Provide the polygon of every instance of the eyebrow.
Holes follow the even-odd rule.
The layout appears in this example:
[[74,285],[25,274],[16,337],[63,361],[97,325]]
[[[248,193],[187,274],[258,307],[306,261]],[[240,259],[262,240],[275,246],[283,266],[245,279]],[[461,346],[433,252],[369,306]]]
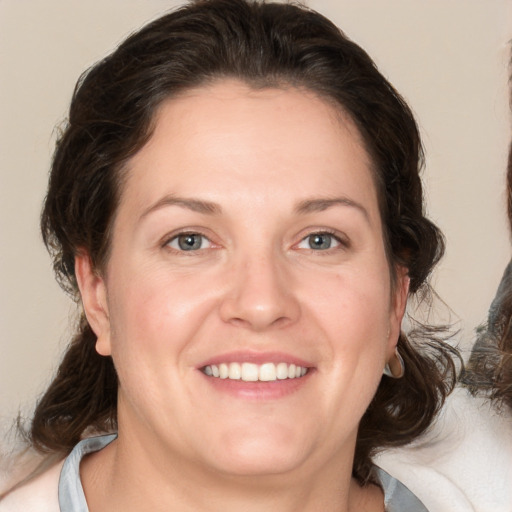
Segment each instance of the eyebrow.
[[[222,213],[222,209],[220,205],[216,203],[208,201],[189,198],[185,198],[172,195],[166,195],[147,208],[141,215],[141,219],[153,212],[162,208],[170,206],[178,206],[198,213],[210,215],[218,215]],[[299,202],[295,208],[296,213],[303,215],[304,214],[320,212],[336,206],[346,206],[354,208],[363,214],[366,220],[369,221],[369,215],[367,210],[359,203],[351,199],[344,197],[338,197],[334,198],[321,198],[304,200]]]
[[370,219],[369,213],[365,207],[359,203],[351,199],[344,197],[338,197],[334,198],[320,198],[301,201],[295,208],[296,212],[300,214],[305,214],[324,211],[335,206],[346,206],[354,208],[363,214],[363,215],[368,222]]
[[178,197],[173,195],[166,195],[144,210],[140,217],[141,219],[145,217],[149,214],[155,211],[168,206],[178,206],[198,213],[212,215],[218,215],[223,211],[219,204],[213,202],[189,198]]

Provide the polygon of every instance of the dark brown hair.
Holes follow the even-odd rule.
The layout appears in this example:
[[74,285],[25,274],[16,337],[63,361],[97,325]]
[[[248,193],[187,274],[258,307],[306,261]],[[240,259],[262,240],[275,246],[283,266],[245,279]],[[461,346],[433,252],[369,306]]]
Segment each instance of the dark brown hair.
[[[160,18],[135,33],[80,78],[71,103],[69,121],[57,145],[41,222],[44,240],[52,256],[56,275],[62,286],[79,302],[73,262],[78,250],[86,250],[100,273],[108,259],[110,235],[127,161],[149,140],[156,110],[163,101],[185,90],[227,77],[238,79],[254,88],[277,87],[300,87],[314,92],[347,113],[357,125],[373,163],[390,269],[402,264],[408,269],[412,294],[425,289],[425,280],[445,249],[440,231],[424,216],[422,184],[419,175],[423,155],[417,127],[409,107],[377,69],[370,57],[322,15],[301,6],[245,0],[198,0]],[[400,381],[384,377],[360,425],[353,472],[360,482],[367,482],[372,472],[371,457],[378,448],[408,443],[428,427],[454,382],[455,372],[451,349],[429,333],[418,330],[407,339],[402,333],[398,345],[406,366],[406,374]],[[86,433],[116,429],[117,378],[112,359],[96,354],[94,333],[83,317],[53,381],[37,406],[31,427],[31,443],[40,450],[68,452]]]

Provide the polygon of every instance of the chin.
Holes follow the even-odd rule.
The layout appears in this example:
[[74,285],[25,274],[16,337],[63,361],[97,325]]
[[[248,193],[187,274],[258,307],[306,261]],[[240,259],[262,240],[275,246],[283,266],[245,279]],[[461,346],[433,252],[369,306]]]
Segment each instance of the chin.
[[232,431],[225,435],[221,443],[217,444],[218,448],[209,452],[214,457],[213,465],[220,471],[231,475],[248,476],[259,476],[288,473],[299,467],[305,461],[307,452],[305,448],[308,444],[305,439],[299,439],[298,433],[289,429],[266,426],[257,431],[244,429],[237,432]]
[[278,453],[270,451],[264,453],[262,449],[252,451],[248,451],[242,454],[237,453],[228,459],[220,460],[216,459],[215,464],[216,470],[227,475],[243,477],[263,477],[267,476],[288,474],[298,469],[304,461],[302,454],[292,453]]

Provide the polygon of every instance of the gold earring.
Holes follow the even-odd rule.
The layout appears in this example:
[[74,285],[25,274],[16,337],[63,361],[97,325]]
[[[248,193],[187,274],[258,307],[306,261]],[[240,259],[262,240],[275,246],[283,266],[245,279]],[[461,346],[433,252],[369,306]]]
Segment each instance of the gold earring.
[[385,366],[383,370],[383,374],[391,378],[398,379],[402,378],[405,372],[405,367],[403,359],[398,351],[398,350],[395,346],[395,357],[388,361]]

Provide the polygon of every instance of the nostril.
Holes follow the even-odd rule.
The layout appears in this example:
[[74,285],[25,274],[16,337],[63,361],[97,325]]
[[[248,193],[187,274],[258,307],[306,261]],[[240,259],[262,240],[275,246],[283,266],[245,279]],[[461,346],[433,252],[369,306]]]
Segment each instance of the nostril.
[[252,254],[239,266],[232,267],[231,281],[228,282],[229,290],[221,305],[221,314],[222,320],[237,326],[243,326],[256,330],[281,327],[294,322],[298,315],[300,309],[296,296],[292,293],[293,287],[286,268],[278,267],[276,259],[270,255],[265,258],[257,258]]
[[225,300],[221,307],[221,314],[222,320],[236,326],[249,328],[255,330],[261,330],[269,328],[280,328],[292,323],[298,316],[297,312],[299,308],[294,304],[287,304],[285,300],[277,303],[264,305],[234,300]]

